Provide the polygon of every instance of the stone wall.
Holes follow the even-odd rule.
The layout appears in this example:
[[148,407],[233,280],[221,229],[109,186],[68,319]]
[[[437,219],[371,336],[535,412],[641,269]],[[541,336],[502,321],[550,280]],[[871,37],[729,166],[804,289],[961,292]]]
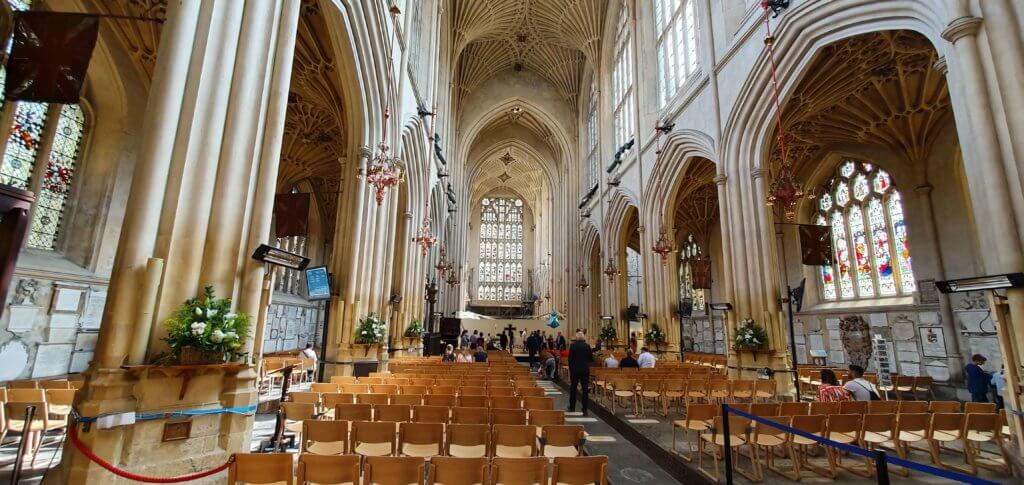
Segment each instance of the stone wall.
[[720,315],[711,319],[704,317],[698,317],[691,319],[684,319],[682,327],[683,343],[683,350],[688,351],[719,354],[724,355],[726,352],[724,327]]
[[0,317],[0,327],[7,331],[0,333],[0,382],[17,379],[40,378],[84,371],[92,359],[107,293],[105,281],[82,278],[55,278],[16,273]]
[[302,349],[308,342],[318,346],[322,340],[323,322],[323,305],[316,302],[309,302],[302,298],[275,291],[268,314],[264,340],[264,353],[285,352]]

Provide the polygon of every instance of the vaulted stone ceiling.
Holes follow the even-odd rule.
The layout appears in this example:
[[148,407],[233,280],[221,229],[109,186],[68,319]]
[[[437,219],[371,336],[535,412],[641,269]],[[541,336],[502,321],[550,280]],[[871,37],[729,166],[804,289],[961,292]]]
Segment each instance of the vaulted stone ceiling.
[[511,190],[522,197],[528,204],[535,208],[541,203],[542,190],[545,185],[544,174],[539,164],[531,155],[513,147],[508,147],[503,150],[497,150],[481,162],[471,185],[471,200],[476,200],[497,189],[506,188]]
[[[101,26],[109,25],[128,53],[144,82],[148,85],[152,80],[162,27],[162,23],[122,19],[113,19],[108,22],[101,22]],[[166,18],[167,0],[129,0],[115,1],[93,0],[97,12],[112,15],[160,19]]]
[[714,163],[709,160],[697,157],[689,162],[682,175],[676,195],[674,212],[671,219],[673,227],[664,229],[673,236],[677,248],[682,244],[691,233],[703,248],[708,247],[712,227],[718,220],[718,192],[714,180],[716,169]]
[[[826,46],[816,57],[783,109],[787,151],[797,170],[813,168],[830,144],[857,143],[886,147],[913,162],[926,161],[934,141],[951,115],[949,94],[945,77],[935,66],[937,53],[925,37],[909,31],[884,31],[857,36]],[[776,142],[772,154],[773,160],[778,160],[779,150]]]
[[573,107],[577,104],[579,84],[586,62],[593,68],[599,63],[601,25],[610,0],[451,0],[455,46],[458,63],[457,79],[462,96],[472,91],[480,84],[501,71],[528,69],[537,73],[553,84],[564,99]]

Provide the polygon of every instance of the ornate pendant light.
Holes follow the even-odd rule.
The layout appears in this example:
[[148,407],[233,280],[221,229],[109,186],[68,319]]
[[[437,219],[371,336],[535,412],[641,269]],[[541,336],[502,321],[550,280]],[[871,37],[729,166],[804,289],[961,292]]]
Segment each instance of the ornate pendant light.
[[674,249],[671,243],[666,236],[664,228],[662,228],[658,238],[652,248],[652,251],[659,255],[662,266],[666,266],[668,261],[668,256]]
[[449,264],[446,259],[446,252],[443,244],[440,249],[440,253],[438,262],[434,266],[437,271],[442,279],[444,279],[446,275],[448,270],[451,268]]
[[432,235],[430,226],[432,221],[429,215],[424,218],[415,238],[414,239],[415,243],[420,247],[422,256],[426,256],[434,243],[436,242],[437,238]]
[[[664,226],[662,226],[659,232],[659,236],[651,250],[659,255],[660,261],[663,267],[667,265],[668,260],[668,256],[674,249],[672,242],[667,238]],[[661,136],[668,133],[674,128],[675,123],[665,123],[664,125],[655,125],[657,149],[655,153],[656,157],[656,167],[660,160],[663,150]],[[664,214],[662,211],[661,218],[664,221]]]
[[575,286],[582,292],[587,290],[590,285],[584,274],[581,268],[579,271],[580,277]]
[[459,271],[452,271],[448,276],[446,282],[450,288],[454,288],[460,284],[460,280],[456,273]]
[[400,158],[389,153],[390,148],[387,142],[388,128],[390,116],[390,104],[392,100],[393,68],[393,58],[392,54],[398,25],[398,16],[400,12],[396,6],[390,9],[393,26],[392,34],[388,48],[389,53],[386,65],[387,90],[385,98],[382,127],[382,138],[367,167],[365,177],[368,184],[374,187],[376,201],[379,207],[382,204],[386,190],[404,181],[404,172]]
[[[813,198],[813,194],[806,190],[795,178],[792,161],[788,157],[785,142],[785,127],[783,123],[774,47],[775,39],[771,31],[769,15],[774,12],[777,17],[780,9],[788,6],[788,2],[774,2],[770,0],[762,0],[762,6],[764,13],[764,22],[766,33],[765,42],[770,63],[773,101],[775,105],[780,161],[767,192],[766,201],[767,206],[776,206],[782,209],[786,222],[795,222],[796,216],[796,206],[800,199],[806,196]],[[768,166],[771,170],[771,160]]]
[[607,265],[603,272],[607,277],[611,281],[615,279],[620,273],[616,266],[614,262],[614,257],[609,256]]

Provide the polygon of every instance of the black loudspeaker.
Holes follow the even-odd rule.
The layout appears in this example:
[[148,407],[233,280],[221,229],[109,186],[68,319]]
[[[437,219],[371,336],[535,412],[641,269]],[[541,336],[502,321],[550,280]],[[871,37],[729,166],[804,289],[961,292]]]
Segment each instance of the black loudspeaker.
[[445,338],[458,338],[461,330],[461,319],[449,317],[440,318],[440,335]]
[[442,341],[440,333],[429,333],[424,335],[424,354],[427,356],[434,356],[441,355],[442,351]]
[[638,321],[639,313],[639,307],[636,305],[631,305],[626,309],[625,316],[625,321]]

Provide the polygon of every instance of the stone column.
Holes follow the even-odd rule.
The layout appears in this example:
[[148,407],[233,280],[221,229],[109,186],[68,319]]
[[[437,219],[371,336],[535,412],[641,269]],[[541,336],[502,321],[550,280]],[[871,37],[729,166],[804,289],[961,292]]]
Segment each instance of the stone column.
[[[173,410],[246,406],[256,403],[254,366],[197,366],[189,369],[140,366],[121,368],[136,329],[154,325],[149,353],[166,333],[161,324],[185,299],[196,296],[205,284],[215,283],[222,296],[237,295],[240,301],[258,300],[258,292],[241,284],[249,248],[248,228],[269,228],[270,210],[260,210],[272,201],[300,0],[269,0],[258,2],[217,2],[210,0],[183,0],[169,4],[143,129],[145,136],[135,170],[95,356],[86,375],[85,387],[76,395],[76,410],[85,418],[108,413],[164,412]],[[193,417],[190,437],[184,442],[161,442],[165,419],[151,420],[105,430],[83,425],[76,427],[81,440],[99,456],[121,468],[146,475],[167,477],[218,465],[248,444],[252,417],[225,414]],[[66,445],[59,471],[51,475],[61,483],[112,483],[110,474]],[[136,321],[147,261],[152,257],[166,260],[168,269],[160,287],[154,321]],[[270,232],[265,230],[254,239],[264,243]]]

